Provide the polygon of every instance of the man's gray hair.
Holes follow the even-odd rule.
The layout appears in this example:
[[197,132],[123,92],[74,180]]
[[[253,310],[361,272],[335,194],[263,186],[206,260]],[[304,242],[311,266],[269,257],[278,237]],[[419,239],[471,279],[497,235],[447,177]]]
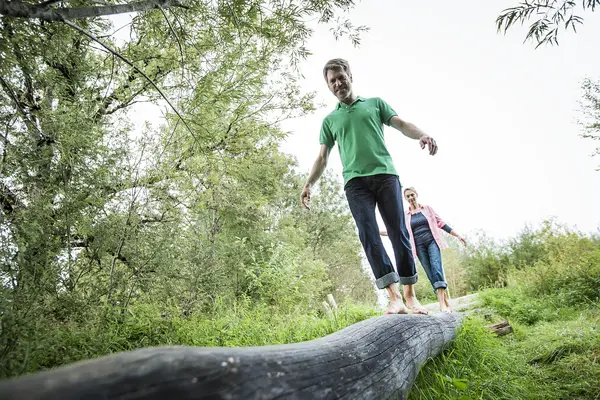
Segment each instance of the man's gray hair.
[[328,61],[325,65],[323,69],[323,75],[326,81],[327,79],[327,74],[328,70],[341,69],[349,75],[347,76],[351,76],[350,67],[348,61],[345,60],[340,58],[335,58],[337,59],[332,59]]

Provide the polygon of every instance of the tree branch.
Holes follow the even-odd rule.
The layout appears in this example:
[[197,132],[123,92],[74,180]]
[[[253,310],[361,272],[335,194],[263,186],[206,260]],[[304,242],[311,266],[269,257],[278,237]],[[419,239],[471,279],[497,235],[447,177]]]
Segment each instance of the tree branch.
[[182,70],[182,77],[183,79],[183,74],[185,67],[183,49],[181,43],[177,34],[169,20],[167,15],[164,9],[160,6],[158,6],[159,9],[162,13],[178,45],[181,58]]
[[22,104],[18,99],[17,95],[4,78],[0,75],[0,84],[9,95],[15,104],[16,107],[22,115],[26,125],[31,126],[38,132],[42,139],[47,139],[46,135],[43,133],[35,122],[30,120],[29,116],[25,110]]
[[145,78],[159,93],[183,123],[194,139],[197,141],[197,138],[187,123],[183,118],[179,112],[167,97],[153,80],[151,79],[140,69],[118,52],[100,40],[91,33],[80,27],[68,21],[62,21],[73,29],[83,34],[99,44],[109,51],[117,57],[129,65],[133,68]]
[[0,14],[11,17],[19,18],[38,19],[49,22],[62,21],[127,13],[147,11],[157,7],[168,8],[173,6],[187,8],[176,0],[146,0],[130,3],[105,6],[99,6],[68,8],[49,8],[45,6],[27,4],[19,0],[5,1],[7,0],[0,0]]
[[23,208],[24,206],[18,198],[4,183],[0,182],[0,204],[5,215],[10,215],[14,212],[16,208]]

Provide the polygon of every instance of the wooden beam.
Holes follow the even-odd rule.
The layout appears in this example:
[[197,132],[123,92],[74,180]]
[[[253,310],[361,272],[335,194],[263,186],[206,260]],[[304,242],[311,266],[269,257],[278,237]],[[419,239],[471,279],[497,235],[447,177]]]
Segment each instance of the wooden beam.
[[459,313],[439,313],[432,315],[387,315],[366,320],[319,339],[295,344],[239,348],[157,347],[116,354],[74,364],[45,372],[0,382],[0,398],[4,400],[51,399],[249,399],[358,399],[405,398],[421,366],[428,358],[438,355],[455,337],[461,318]]

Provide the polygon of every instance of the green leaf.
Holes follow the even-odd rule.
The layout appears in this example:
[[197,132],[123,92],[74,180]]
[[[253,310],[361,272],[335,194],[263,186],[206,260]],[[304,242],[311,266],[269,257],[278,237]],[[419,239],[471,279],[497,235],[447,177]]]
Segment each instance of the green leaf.
[[459,390],[463,391],[467,390],[468,385],[468,381],[465,379],[458,379],[454,378],[453,380],[452,378],[452,384]]

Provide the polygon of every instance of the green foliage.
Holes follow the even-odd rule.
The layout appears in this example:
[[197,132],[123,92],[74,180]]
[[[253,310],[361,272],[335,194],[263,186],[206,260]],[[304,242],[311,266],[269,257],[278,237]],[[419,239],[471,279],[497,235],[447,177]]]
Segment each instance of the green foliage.
[[[598,360],[600,349],[600,293],[598,289],[600,282],[600,239],[596,236],[587,236],[548,220],[538,229],[527,228],[519,235],[504,244],[483,240],[480,248],[471,249],[464,255],[470,278],[481,279],[489,273],[493,278],[487,286],[493,287],[479,292],[482,307],[488,319],[468,318],[454,343],[442,356],[428,362],[421,371],[410,394],[412,399],[510,399],[594,399],[600,391],[600,366]],[[509,320],[514,332],[502,338],[496,338],[483,326],[501,318]]]
[[497,310],[500,314],[526,324],[533,324],[539,321],[550,321],[557,317],[557,311],[570,306],[593,304],[600,298],[600,294],[597,288],[600,283],[600,241],[595,237],[588,237],[548,221],[540,230],[533,232],[529,230],[509,242],[508,250],[513,252],[507,255],[507,274],[506,281],[513,290],[506,292],[499,290],[482,291],[481,296],[485,303]]
[[483,327],[483,320],[476,318],[469,318],[464,321],[456,340],[451,347],[439,357],[432,359],[424,366],[419,374],[409,395],[409,399],[494,399],[527,399],[534,389],[524,377],[526,366],[523,362],[516,361],[514,356]]
[[464,254],[463,263],[468,272],[468,279],[471,290],[488,287],[504,287],[510,283],[520,282],[529,295],[552,295],[560,293],[561,299],[569,304],[597,299],[598,295],[596,288],[598,284],[598,253],[600,249],[600,238],[593,236],[587,236],[550,220],[545,222],[537,229],[526,228],[516,237],[504,243],[499,243],[482,235],[476,243]]
[[600,333],[597,328],[600,324],[600,315],[598,304],[590,309],[574,310],[557,321],[541,323],[527,330],[519,330],[518,339],[507,341],[506,346],[509,351],[522,354],[529,367],[529,372],[533,382],[544,382],[536,385],[538,392],[534,398],[563,399],[567,398],[580,399],[594,399],[600,392],[600,363],[598,357],[600,350]]
[[553,237],[547,247],[548,251],[547,256],[528,270],[515,272],[513,278],[530,297],[551,297],[563,305],[590,304],[600,299],[600,247],[599,243],[574,233],[568,233],[557,237]]
[[[517,6],[503,10],[496,20],[497,30],[506,32],[511,27],[519,22],[523,24],[532,18],[536,18],[529,28],[525,41],[532,40],[537,43],[536,48],[544,44],[558,45],[558,36],[560,31],[572,29],[575,33],[578,26],[583,24],[583,18],[575,13],[575,9],[577,5],[577,1],[542,0],[524,1]],[[600,5],[600,0],[581,0],[582,10],[595,11],[596,7]]]
[[369,308],[341,307],[335,315],[325,316],[318,312],[307,312],[300,308],[283,310],[264,304],[257,304],[248,299],[232,302],[219,297],[208,312],[187,317],[178,309],[145,302],[131,306],[124,314],[119,308],[107,307],[100,313],[90,313],[87,320],[75,321],[58,324],[49,317],[39,321],[37,327],[40,331],[27,347],[22,348],[9,359],[3,359],[1,371],[3,377],[36,371],[84,359],[93,358],[112,353],[126,351],[144,347],[164,345],[217,346],[256,346],[270,344],[294,343],[318,338],[375,315],[375,311]]
[[473,245],[468,248],[463,263],[464,267],[467,271],[469,290],[477,290],[483,287],[503,287],[506,283],[507,275],[510,268],[507,251],[493,239],[481,233],[475,242],[473,240]]
[[[513,334],[497,339],[483,326],[490,322],[477,317],[470,317],[464,323],[455,342],[441,356],[431,360],[423,367],[409,395],[409,399],[565,399],[594,399],[600,391],[600,365],[598,359],[600,348],[600,333],[597,328],[600,322],[600,313],[597,302],[592,308],[573,308],[555,309],[555,316],[523,325],[518,320],[512,320]],[[513,289],[493,289],[489,294],[506,299],[530,302],[534,299],[521,295],[513,295]],[[489,303],[498,314],[503,315],[503,303]],[[510,316],[519,316],[518,311]]]
[[[304,213],[298,205],[302,177],[294,171],[295,161],[278,150],[284,135],[277,122],[313,111],[313,93],[302,93],[289,66],[309,53],[304,45],[311,33],[305,22],[313,16],[326,23],[355,4],[350,0],[260,3],[236,0],[232,2],[190,2],[188,8],[155,9],[134,15],[125,30],[102,17],[76,21],[79,26],[102,40],[137,68],[100,48],[92,39],[62,23],[4,17],[0,20],[0,123],[2,127],[0,146],[0,357],[3,377],[136,346],[177,342],[171,327],[189,320],[205,321],[214,314],[215,303],[244,306],[249,315],[264,306],[275,316],[292,315],[291,324],[317,311],[326,295],[332,293],[339,302],[375,303],[371,281],[361,268],[360,249],[349,214],[334,179],[325,176],[322,187],[323,206],[314,213]],[[164,126],[132,126],[131,117],[139,112],[163,113],[164,101],[140,70],[174,103],[185,122],[168,107]],[[163,318],[146,310],[178,310]],[[345,34],[354,35],[352,24],[345,24]],[[130,319],[139,312],[142,320]]]
[[483,304],[496,310],[499,314],[503,316],[527,325],[531,325],[541,321],[549,321],[558,318],[558,310],[554,304],[548,299],[542,299],[529,297],[521,291],[517,289],[510,290],[496,289],[488,289],[480,293]]

